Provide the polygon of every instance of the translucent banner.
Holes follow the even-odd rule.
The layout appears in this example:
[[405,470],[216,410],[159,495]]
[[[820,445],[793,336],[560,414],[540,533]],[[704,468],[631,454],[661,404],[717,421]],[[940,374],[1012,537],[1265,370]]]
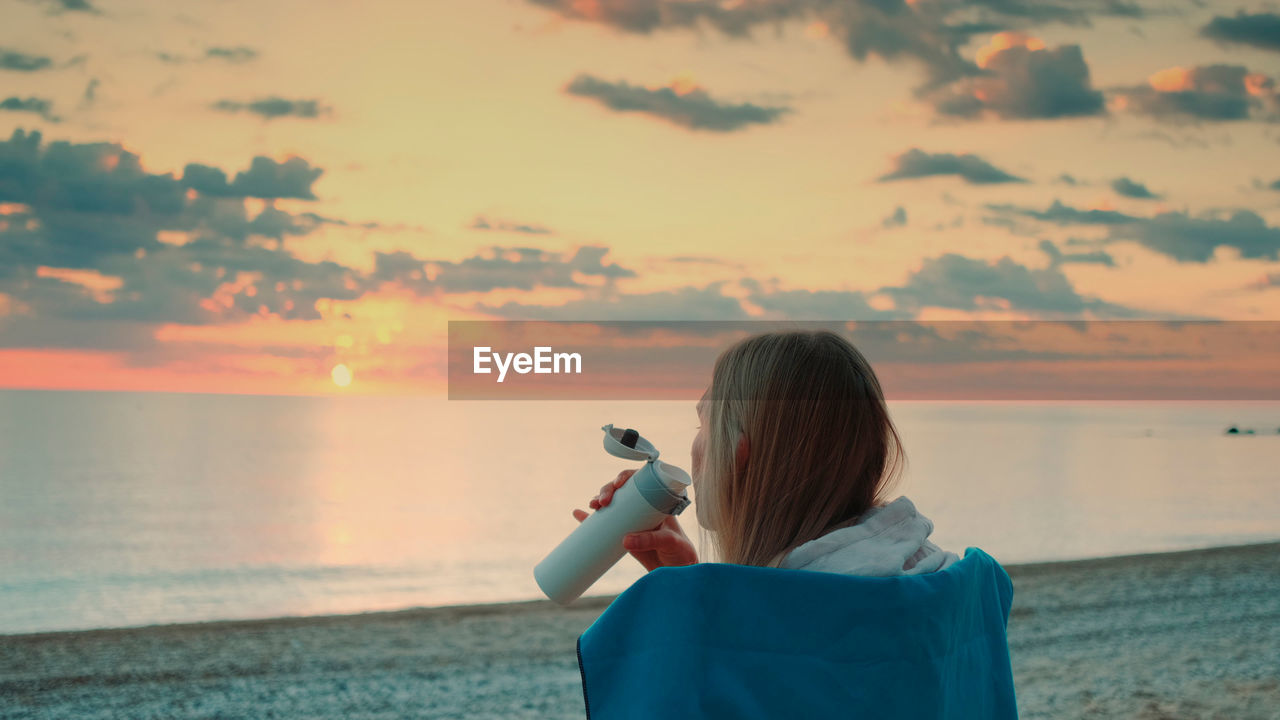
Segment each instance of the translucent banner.
[[1280,400],[1280,321],[996,321],[720,322],[712,321],[654,322],[450,321],[448,356],[449,399],[455,400],[503,399],[508,400],[697,399],[708,386],[716,357],[735,342],[758,333],[827,330],[848,338],[870,361],[889,399],[939,400]]

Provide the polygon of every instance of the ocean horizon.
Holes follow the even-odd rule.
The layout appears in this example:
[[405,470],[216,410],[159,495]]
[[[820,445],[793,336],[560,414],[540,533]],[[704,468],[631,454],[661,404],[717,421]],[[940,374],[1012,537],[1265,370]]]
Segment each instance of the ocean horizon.
[[[430,397],[334,397],[0,390],[0,634],[357,612],[541,598],[532,576],[532,566],[575,526],[571,513],[628,463],[603,453],[599,428],[608,422],[636,428],[662,451],[664,459],[687,469],[696,422],[692,402],[462,402]],[[907,495],[935,524],[934,540],[950,550],[981,547],[1004,563],[1053,561],[1262,542],[1280,537],[1280,402],[957,402],[889,401],[909,462],[892,496]],[[643,571],[625,557],[588,594],[619,593]],[[681,520],[696,542],[702,540],[691,511]]]

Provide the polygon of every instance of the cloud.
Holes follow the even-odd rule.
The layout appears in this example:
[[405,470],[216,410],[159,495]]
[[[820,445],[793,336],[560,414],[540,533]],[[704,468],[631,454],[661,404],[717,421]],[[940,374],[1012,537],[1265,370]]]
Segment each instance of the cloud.
[[[326,222],[314,213],[292,214],[268,205],[261,210],[257,216],[243,225],[243,236],[254,235],[280,240],[287,236],[301,236],[309,234]],[[234,207],[243,207],[237,203]]]
[[375,252],[375,268],[369,277],[372,284],[394,283],[425,296],[441,293],[486,292],[497,289],[515,289],[528,291],[539,287],[562,288],[592,288],[578,276],[602,278],[607,284],[620,278],[635,277],[635,272],[614,263],[604,264],[603,259],[610,249],[600,246],[581,246],[570,255],[533,248],[492,246],[487,252],[455,262],[423,259],[405,251]]
[[1216,16],[1201,29],[1201,34],[1205,37],[1228,43],[1242,44],[1268,50],[1280,51],[1280,14],[1270,13],[1247,14],[1239,11],[1235,17]]
[[144,172],[137,156],[112,143],[83,143],[53,142],[43,146],[41,133],[16,130],[8,141],[0,141],[0,201],[77,214],[90,213],[130,216],[140,210],[152,215],[165,215],[177,212],[182,207],[182,190],[171,176],[150,175]]
[[288,320],[320,319],[321,301],[356,299],[387,282],[399,282],[422,293],[465,293],[501,288],[561,287],[595,291],[635,272],[606,260],[608,248],[589,245],[561,255],[534,248],[498,248],[459,262],[420,260],[405,252],[377,254],[375,272],[366,273],[333,261],[305,261],[270,240],[307,235],[322,225],[370,228],[313,213],[290,213],[269,204],[251,216],[244,198],[313,197],[310,187],[321,171],[299,157],[280,162],[259,156],[230,183],[221,170],[191,162],[182,175],[147,173],[138,156],[113,143],[45,143],[39,133],[17,132],[0,146],[0,202],[5,205],[0,231],[0,293],[13,310],[0,323],[0,347],[102,347],[112,337],[112,347],[142,353],[129,361],[146,362],[170,351],[154,342],[153,332],[161,324],[217,324],[241,321],[252,315],[272,315]]
[[994,36],[988,46],[978,51],[977,62],[982,74],[963,79],[939,91],[933,98],[935,109],[943,115],[975,119],[987,113],[1005,119],[1046,119],[1105,114],[1104,95],[1092,87],[1089,70],[1078,45],[1064,45],[1050,50],[1039,40],[1018,32],[1003,32]]
[[907,223],[907,214],[905,210],[902,206],[898,206],[890,215],[881,220],[881,224],[885,229],[889,228],[905,226]]
[[316,199],[310,186],[325,172],[320,168],[314,168],[304,158],[290,157],[281,163],[264,156],[258,156],[253,159],[249,169],[238,173],[230,184],[222,170],[208,166],[192,163],[185,167],[182,180],[183,185],[205,195],[217,197],[253,197],[266,199],[291,198],[311,200]]
[[850,57],[861,62],[874,55],[886,61],[914,60],[924,67],[928,85],[935,85],[973,74],[975,69],[972,63],[961,56],[958,50],[973,34],[989,31],[990,24],[965,24],[949,25],[943,17],[917,10],[911,5],[900,0],[880,1],[841,3],[821,3],[821,9],[815,13],[817,19],[842,46]]
[[1227,247],[1236,249],[1242,258],[1280,260],[1280,227],[1269,227],[1261,216],[1249,210],[1237,210],[1227,217],[1192,217],[1182,212],[1165,212],[1147,220],[1116,228],[1112,233],[1112,239],[1131,239],[1148,248],[1181,262],[1205,263],[1212,259],[1218,247]]
[[908,317],[900,310],[879,310],[869,303],[870,294],[855,290],[816,290],[800,289],[780,290],[748,277],[739,281],[740,286],[748,291],[747,301],[774,317],[792,320],[834,320],[851,319],[866,320]]
[[1090,224],[1107,226],[1109,230],[1105,242],[1132,241],[1180,262],[1205,263],[1212,259],[1219,247],[1233,248],[1245,259],[1280,259],[1280,227],[1270,227],[1260,215],[1248,210],[1237,210],[1226,216],[1215,214],[1194,217],[1182,212],[1164,212],[1149,218],[1128,215],[1110,210],[1082,210],[1067,206],[1056,200],[1046,211],[1039,211],[1007,205],[987,205],[988,210],[1016,214],[1060,225]]
[[771,124],[777,122],[790,108],[761,106],[749,103],[733,104],[715,100],[703,89],[686,80],[673,81],[670,85],[650,88],[621,82],[610,82],[584,74],[576,77],[564,88],[567,93],[596,100],[609,109],[620,112],[636,112],[653,116],[685,128],[718,132],[733,132],[754,124]]
[[258,57],[258,52],[252,48],[244,46],[238,46],[234,47],[210,47],[206,49],[205,58],[224,60],[231,63],[238,64],[245,63],[253,60]]
[[[775,278],[765,282],[747,276],[737,282],[739,292],[726,293],[726,282],[715,282],[701,287],[689,286],[649,293],[626,293],[613,286],[590,289],[579,299],[556,305],[512,301],[499,305],[478,305],[475,309],[510,319],[539,320],[650,320],[654,321],[767,319],[774,320],[878,320],[909,319],[925,308],[1016,311],[1042,317],[1091,315],[1101,317],[1137,317],[1140,311],[1078,294],[1055,262],[1045,269],[1028,268],[1006,257],[995,261],[948,254],[925,259],[920,269],[910,275],[903,285],[882,287],[875,291],[778,289]],[[877,294],[893,298],[894,308],[879,309],[870,302]],[[1106,262],[1081,255],[1072,262]]]
[[714,265],[735,268],[743,268],[742,264],[734,261],[727,260],[723,258],[710,256],[685,255],[663,258],[668,262],[682,264],[691,264]]
[[82,12],[96,14],[100,14],[98,9],[86,0],[49,0],[50,4],[54,6],[51,11],[57,14],[65,12]]
[[915,147],[894,158],[894,170],[877,178],[881,182],[944,175],[955,175],[972,184],[1018,183],[1027,181],[997,168],[975,155],[969,154],[958,155],[947,153],[930,154]]
[[987,209],[1003,213],[1011,213],[1060,225],[1092,224],[1101,225],[1115,225],[1136,222],[1139,218],[1108,209],[1087,209],[1083,210],[1068,206],[1055,199],[1049,208],[1043,211],[1001,204],[987,204]]
[[1048,22],[1088,25],[1092,16],[1141,17],[1139,6],[1114,0],[934,0],[927,2],[900,0],[754,0],[750,2],[725,2],[713,0],[529,0],[567,18],[604,25],[623,32],[646,35],[661,31],[701,31],[708,27],[732,38],[748,38],[757,27],[772,29],[786,22],[807,22],[816,34],[838,44],[853,59],[860,62],[874,56],[889,62],[913,61],[924,67],[929,83],[934,86],[976,73],[976,66],[958,52],[975,35]]
[[1056,21],[1071,25],[1086,26],[1090,24],[1090,15],[1096,15],[1136,18],[1144,17],[1146,12],[1140,5],[1116,0],[1105,0],[1101,2],[1046,2],[1039,0],[970,0],[969,5],[987,8],[1003,14],[1008,17],[1019,17],[1041,23]]
[[257,115],[266,120],[270,120],[282,117],[293,117],[311,119],[331,113],[330,108],[313,99],[301,100],[292,100],[274,96],[245,102],[224,99],[214,103],[211,108],[219,112],[234,113],[246,112]]
[[489,230],[536,235],[552,234],[551,230],[543,226],[523,223],[515,223],[504,221],[495,221],[491,222],[483,216],[477,216],[469,227],[476,230]]
[[245,46],[212,46],[207,48],[203,54],[195,56],[189,56],[157,51],[156,57],[163,62],[170,64],[184,64],[190,62],[199,62],[213,60],[227,62],[233,64],[242,64],[250,62],[259,57],[258,50]]
[[6,70],[24,72],[33,72],[42,70],[52,67],[53,63],[50,57],[31,55],[0,47],[0,70]]
[[0,111],[33,113],[50,122],[58,123],[61,119],[52,114],[52,104],[49,100],[35,97],[22,98],[16,97],[10,97],[0,101]]
[[1087,312],[1106,317],[1134,317],[1138,313],[1128,308],[1078,294],[1056,263],[1044,269],[1033,269],[1018,263],[1006,256],[994,261],[947,253],[938,257],[926,258],[919,269],[912,273],[904,285],[880,289],[893,298],[900,308],[915,310],[926,307],[950,308],[969,311],[992,310],[1023,311],[1052,316],[1077,315]]
[[1206,120],[1213,121],[1233,121],[1250,119],[1279,120],[1280,99],[1274,79],[1261,73],[1251,73],[1243,66],[1218,64],[1206,66],[1169,68],[1152,75],[1145,85],[1119,89],[1116,93],[1116,107],[1170,121]]
[[[357,298],[367,289],[361,273],[331,261],[309,262],[284,250],[249,241],[251,236],[276,237],[309,232],[319,216],[293,216],[269,206],[252,218],[247,216],[243,196],[189,196],[184,179],[145,171],[139,157],[115,143],[44,142],[41,134],[18,131],[0,145],[0,203],[7,204],[0,228],[0,291],[21,310],[5,318],[0,328],[0,345],[39,346],[56,342],[41,327],[77,328],[93,322],[129,337],[147,337],[159,323],[214,324],[237,321],[254,314],[275,314],[287,319],[317,319],[316,300]],[[245,175],[250,186],[266,167],[257,161]],[[289,166],[269,162],[271,171]]]
[[101,258],[94,268],[107,276],[119,278],[121,283],[108,302],[95,301],[74,284],[55,280],[27,278],[17,284],[17,296],[36,308],[38,313],[73,319],[117,321],[152,324],[175,323],[192,325],[234,322],[254,315],[273,314],[289,320],[318,320],[317,299],[352,300],[363,294],[359,272],[330,261],[308,262],[285,251],[249,245],[209,234],[180,247],[159,247],[139,258],[115,253]]
[[1075,253],[1063,253],[1055,244],[1048,240],[1042,240],[1038,247],[1049,256],[1051,267],[1069,263],[1088,264],[1098,264],[1113,267],[1117,266],[1114,259],[1109,253],[1101,250]]
[[767,0],[760,2],[727,4],[708,0],[681,2],[666,0],[614,0],[584,3],[573,0],[530,0],[570,18],[603,24],[629,33],[648,34],[661,29],[697,30],[708,25],[730,37],[745,38],[758,26],[773,26],[783,21],[804,19],[821,24],[824,34],[840,44],[850,56],[861,62],[872,55],[891,61],[910,57],[923,63],[932,77],[956,78],[969,70],[970,64],[959,56],[957,49],[968,37],[964,27],[947,27],[940,18],[915,10],[903,0],[835,3],[816,0]]
[[1151,192],[1144,184],[1132,180],[1126,177],[1120,177],[1112,181],[1111,186],[1112,190],[1118,194],[1126,197],[1138,199],[1159,199],[1163,196]]
[[97,92],[100,85],[99,79],[95,77],[90,79],[82,95],[81,102],[81,107],[86,107],[93,104],[97,99]]
[[745,320],[751,319],[738,300],[722,293],[724,282],[716,282],[703,287],[688,287],[643,293],[622,293],[610,288],[593,292],[582,298],[557,305],[550,305],[509,301],[500,305],[478,304],[476,310],[512,320],[544,320],[589,321],[593,320],[632,321]]

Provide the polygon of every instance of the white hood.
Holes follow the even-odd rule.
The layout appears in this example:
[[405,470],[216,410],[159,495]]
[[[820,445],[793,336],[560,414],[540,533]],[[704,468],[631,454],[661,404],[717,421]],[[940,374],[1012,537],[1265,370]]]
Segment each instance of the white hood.
[[934,527],[932,521],[920,514],[905,496],[885,505],[874,507],[865,513],[853,524],[839,528],[794,549],[783,558],[778,567],[864,576],[891,576],[920,574],[943,569],[960,558],[954,553],[945,551],[927,539]]

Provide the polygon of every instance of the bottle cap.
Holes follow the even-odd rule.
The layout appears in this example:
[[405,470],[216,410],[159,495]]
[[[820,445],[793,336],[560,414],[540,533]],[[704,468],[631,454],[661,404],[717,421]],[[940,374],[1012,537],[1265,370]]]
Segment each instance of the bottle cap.
[[650,442],[631,429],[615,428],[613,424],[609,424],[602,427],[605,433],[603,442],[604,448],[609,454],[625,459],[650,461],[658,459],[659,452]]

